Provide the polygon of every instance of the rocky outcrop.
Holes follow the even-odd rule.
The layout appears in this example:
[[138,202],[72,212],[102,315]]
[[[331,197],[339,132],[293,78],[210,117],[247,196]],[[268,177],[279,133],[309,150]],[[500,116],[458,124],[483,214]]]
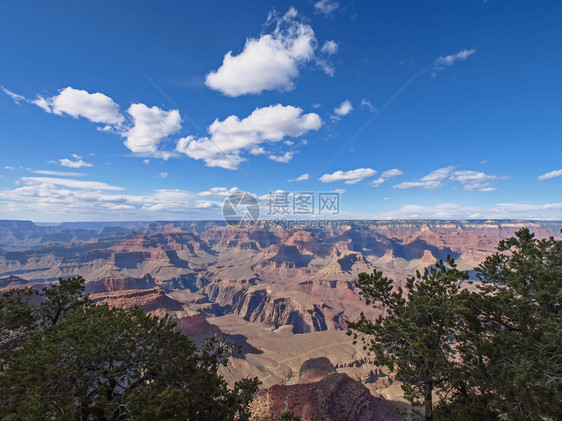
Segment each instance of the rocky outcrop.
[[224,339],[224,335],[218,327],[207,322],[206,318],[200,314],[187,316],[176,319],[176,330],[181,332],[189,337],[199,343],[203,338],[214,337],[220,340]]
[[111,307],[115,307],[127,309],[137,306],[148,312],[154,312],[159,315],[163,315],[167,313],[171,313],[184,310],[182,305],[177,301],[167,296],[163,290],[156,288],[151,289],[116,291],[110,292],[94,293],[89,295],[90,299],[96,303],[108,304]]
[[253,421],[277,420],[284,411],[291,411],[305,421],[323,420],[328,421],[387,421],[400,420],[392,402],[372,396],[367,388],[357,381],[342,373],[330,373],[317,382],[288,385],[276,385],[258,394],[251,407]]

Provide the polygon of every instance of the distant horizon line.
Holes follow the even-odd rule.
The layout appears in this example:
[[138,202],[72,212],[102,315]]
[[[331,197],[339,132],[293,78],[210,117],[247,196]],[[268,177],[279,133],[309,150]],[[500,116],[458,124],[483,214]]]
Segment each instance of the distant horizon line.
[[[476,218],[415,218],[369,219],[352,219],[346,218],[338,219],[334,218],[326,219],[309,219],[287,218],[281,218],[287,221],[298,221],[301,223],[324,221],[357,222],[402,222],[406,221],[411,222],[504,222],[535,222],[562,223],[562,220],[556,219],[516,218],[512,219]],[[109,223],[140,224],[160,223],[187,222],[219,222],[229,225],[224,219],[169,219],[141,220],[96,220],[64,221],[59,222],[49,221],[36,221],[29,219],[0,219],[0,223],[13,222],[30,222],[34,224],[57,226],[63,224],[105,224]],[[271,219],[259,219],[253,222],[258,223],[277,220],[273,218]]]

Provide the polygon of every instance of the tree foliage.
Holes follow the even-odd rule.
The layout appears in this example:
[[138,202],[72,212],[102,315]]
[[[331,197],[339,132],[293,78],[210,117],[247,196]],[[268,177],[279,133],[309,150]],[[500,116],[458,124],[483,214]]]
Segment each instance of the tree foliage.
[[378,362],[396,372],[408,400],[417,406],[424,405],[426,419],[432,419],[433,415],[432,397],[435,392],[446,388],[453,369],[453,350],[452,339],[455,334],[456,318],[458,304],[455,298],[459,293],[462,281],[467,280],[467,274],[458,270],[453,260],[449,258],[447,262],[439,261],[436,266],[425,270],[423,274],[419,272],[406,280],[406,293],[401,287],[394,291],[394,281],[383,276],[382,272],[376,271],[372,274],[360,274],[357,284],[367,303],[383,310],[375,321],[367,320],[363,312],[358,322],[348,324],[351,334],[353,330],[355,339],[361,338],[366,346],[376,353]]
[[[149,420],[162,419],[173,420],[248,419],[248,405],[258,385],[257,379],[244,379],[230,388],[217,371],[226,361],[234,347],[209,338],[199,347],[188,337],[174,330],[175,323],[167,317],[161,318],[147,315],[139,307],[131,310],[112,309],[105,305],[85,305],[79,294],[66,294],[72,290],[82,292],[81,284],[74,279],[44,293],[45,300],[31,312],[24,306],[26,314],[35,314],[29,319],[33,325],[29,338],[4,361],[0,376],[0,417],[7,420],[32,419],[93,420]],[[10,314],[6,302],[4,296],[1,301],[3,310],[2,316]],[[15,299],[17,292],[6,299]]]
[[[562,405],[562,324],[560,312],[562,300],[562,242],[552,238],[539,240],[527,229],[521,229],[515,236],[499,243],[497,252],[476,268],[478,282],[475,288],[464,288],[462,283],[468,279],[467,273],[457,270],[452,258],[406,280],[406,294],[401,288],[395,289],[393,283],[379,272],[360,275],[357,284],[366,300],[383,312],[374,322],[361,315],[360,321],[349,323],[350,333],[363,340],[365,345],[376,353],[378,362],[395,370],[407,397],[414,406],[423,406],[425,419],[463,419],[554,420],[560,416]],[[439,401],[435,406],[432,399],[437,396]]]
[[551,238],[539,240],[527,229],[522,229],[513,237],[499,242],[497,252],[476,268],[480,282],[477,292],[470,294],[467,300],[471,308],[463,317],[459,338],[462,360],[459,387],[457,387],[447,408],[464,407],[464,401],[475,402],[505,419],[549,420],[558,418],[562,412],[562,318],[560,312],[562,300],[562,241]]

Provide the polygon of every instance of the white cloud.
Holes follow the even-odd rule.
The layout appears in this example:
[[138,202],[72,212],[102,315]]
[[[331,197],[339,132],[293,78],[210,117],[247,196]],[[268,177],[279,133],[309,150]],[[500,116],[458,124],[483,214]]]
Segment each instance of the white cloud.
[[387,170],[382,173],[381,176],[386,179],[392,178],[398,176],[400,176],[404,174],[403,171],[402,171],[398,169],[389,169],[391,170]]
[[433,66],[433,76],[435,76],[437,71],[441,71],[448,67],[452,66],[455,62],[459,60],[464,61],[469,57],[476,52],[476,49],[466,50],[468,49],[464,49],[454,54],[439,57],[434,61]]
[[0,87],[5,94],[7,95],[17,104],[22,101],[26,101],[26,98],[23,96],[15,93],[9,90],[2,86],[0,86]]
[[143,162],[145,165],[148,165],[150,161],[149,159],[144,159]]
[[85,176],[85,174],[84,173],[74,172],[54,171],[48,170],[32,170],[31,172],[38,174],[56,176],[65,176],[69,177],[76,176]]
[[273,161],[275,162],[284,163],[289,163],[292,159],[294,156],[294,152],[289,151],[282,155],[269,155],[268,158]]
[[339,7],[339,3],[333,0],[321,0],[314,4],[317,13],[321,13],[325,15],[329,15],[333,12]]
[[303,114],[302,108],[278,104],[254,110],[248,117],[241,119],[237,116],[233,115],[222,121],[215,120],[208,129],[209,137],[198,138],[188,136],[179,140],[177,145],[176,150],[194,159],[202,159],[209,167],[220,167],[228,169],[236,169],[238,164],[245,160],[240,154],[245,151],[262,153],[261,144],[267,142],[280,142],[286,137],[299,137],[311,130],[318,130],[323,122],[316,113]]
[[499,180],[499,176],[485,174],[484,172],[470,171],[466,170],[464,171],[456,171],[451,175],[450,180],[459,181],[463,186],[463,190],[468,191],[472,191],[476,190],[484,192],[493,191],[497,189],[490,186],[491,181]]
[[[241,54],[235,55],[230,50],[224,57],[223,62],[219,69],[208,73],[205,80],[206,85],[210,88],[232,97],[249,94],[258,94],[266,90],[290,91],[296,86],[294,81],[298,76],[300,67],[316,59],[317,42],[313,29],[309,26],[299,21],[297,11],[291,7],[286,14],[280,17],[273,13],[269,15],[267,24],[274,25],[272,33],[264,33],[258,38],[247,39]],[[328,74],[334,69],[327,63],[318,63]]]
[[164,179],[168,177],[170,175],[166,172],[161,172],[158,176],[158,178],[160,178]]
[[353,106],[349,100],[344,100],[339,106],[334,109],[334,113],[339,117],[344,116],[348,114],[353,110]]
[[323,45],[320,51],[328,55],[332,55],[338,52],[338,45],[335,41],[331,40],[327,40]]
[[12,166],[6,166],[3,168],[10,170],[16,170],[16,168]]
[[94,166],[90,163],[83,161],[81,157],[75,154],[72,154],[74,160],[72,160],[67,158],[61,159],[58,161],[59,165],[66,167],[73,168],[92,167]]
[[119,220],[145,220],[190,218],[195,219],[217,219],[221,217],[222,201],[202,200],[196,193],[177,189],[167,189],[157,190],[144,195],[129,195],[121,193],[109,193],[99,189],[80,188],[76,189],[70,189],[66,187],[59,187],[52,183],[43,183],[35,181],[28,181],[25,186],[10,190],[0,190],[0,205],[5,216],[11,219],[31,219],[37,221],[52,221],[85,220],[96,221]]
[[59,185],[72,188],[82,189],[105,190],[123,190],[123,188],[110,185],[106,183],[94,181],[77,180],[71,179],[62,178],[40,177],[22,177],[21,181],[27,184],[33,185],[34,184],[40,184]]
[[229,189],[224,187],[214,187],[206,191],[199,192],[198,195],[204,197],[214,197],[225,198],[235,193],[240,191],[237,187],[233,187]]
[[397,185],[393,186],[393,188],[398,189],[408,189],[412,188],[421,189],[438,189],[444,186],[443,181],[448,177],[451,172],[455,167],[453,166],[443,168],[439,169],[433,171],[419,180],[415,181],[404,182]]
[[394,177],[403,175],[402,171],[398,169],[391,169],[383,172],[380,177],[367,184],[372,187],[378,187],[384,183],[387,180]]
[[385,178],[381,177],[378,178],[368,183],[369,186],[374,187],[378,187],[383,184],[386,180]]
[[119,110],[119,106],[109,97],[99,92],[91,94],[84,90],[78,90],[71,87],[67,87],[59,91],[59,94],[49,98],[39,96],[35,99],[28,101],[51,113],[61,115],[65,114],[76,118],[83,117],[95,123],[103,123],[113,125],[119,125],[125,120]]
[[405,205],[398,209],[386,212],[376,215],[377,218],[390,219],[496,219],[559,219],[562,208],[562,203],[538,204],[502,203],[491,206],[476,206],[451,203],[442,203],[431,206],[411,205]]
[[538,177],[538,181],[539,179],[540,181],[550,179],[555,177],[562,176],[562,169],[558,170],[557,170],[546,173]]
[[[458,171],[454,171],[454,166],[442,168],[433,171],[419,180],[404,182],[392,187],[398,189],[409,189],[413,188],[420,189],[439,189],[445,186],[445,180],[458,181],[462,186],[462,190],[467,191],[475,191],[486,192],[495,191],[496,188],[490,186],[491,182],[499,180],[506,177],[501,177],[494,175],[490,175],[483,172],[466,170]],[[398,170],[388,170],[391,171],[400,171]]]
[[289,182],[296,182],[305,181],[309,179],[309,174],[307,174],[305,173],[293,179],[286,180]]
[[213,202],[207,201],[197,201],[195,205],[195,208],[209,208],[213,206]]
[[374,107],[370,101],[364,98],[361,101],[361,107],[362,107],[366,106],[371,112],[375,111],[376,108]]
[[122,137],[126,137],[125,146],[133,152],[140,155],[158,157],[166,159],[172,155],[172,153],[159,150],[158,147],[163,140],[171,134],[177,133],[181,128],[181,118],[178,110],[165,111],[155,106],[149,107],[141,103],[131,104],[128,110],[129,115],[133,118],[133,126],[121,133]]
[[347,171],[337,171],[332,174],[325,174],[318,179],[323,183],[339,182],[343,181],[347,184],[354,184],[359,182],[376,174],[375,170],[368,168],[359,168],[359,169]]

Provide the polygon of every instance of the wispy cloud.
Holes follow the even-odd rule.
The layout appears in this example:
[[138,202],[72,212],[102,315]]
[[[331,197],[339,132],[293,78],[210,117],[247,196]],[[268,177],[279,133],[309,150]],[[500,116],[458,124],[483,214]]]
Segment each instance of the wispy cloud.
[[464,61],[476,52],[476,49],[464,49],[454,54],[439,57],[434,61],[433,66],[433,71],[432,75],[436,76],[437,72],[443,71],[446,67],[450,67],[457,61]]
[[9,90],[2,86],[0,86],[0,87],[4,93],[10,97],[16,104],[18,104],[23,101],[24,103],[26,100],[27,99],[23,96],[15,93]]
[[387,180],[391,178],[403,175],[402,171],[398,169],[391,169],[383,172],[380,177],[368,183],[369,186],[374,187],[379,187]]
[[337,53],[338,49],[338,45],[335,41],[331,40],[329,40],[324,43],[321,49],[321,52],[330,55]]
[[444,181],[455,167],[453,165],[448,167],[442,168],[435,170],[418,180],[412,181],[403,182],[392,187],[398,189],[438,189],[444,186]]
[[85,176],[85,174],[84,173],[74,172],[54,171],[48,170],[32,170],[31,172],[33,173],[45,175],[58,176],[68,177],[79,176]]
[[73,168],[93,167],[93,164],[84,161],[81,156],[74,154],[72,154],[73,160],[67,158],[61,159],[58,161],[59,165],[66,167]]
[[81,189],[104,190],[125,190],[121,187],[113,186],[103,182],[93,181],[78,180],[63,178],[39,177],[22,177],[21,181],[27,184],[41,184],[58,185],[73,188]]
[[329,15],[333,13],[339,6],[339,2],[332,0],[321,0],[314,4],[317,13],[320,13],[325,15]]
[[309,179],[309,174],[307,174],[305,173],[293,179],[286,180],[289,182],[296,182],[305,181]]
[[292,159],[294,156],[294,152],[290,151],[289,151],[281,155],[269,155],[268,158],[269,159],[275,162],[284,163],[289,163]]
[[540,181],[550,179],[555,177],[562,176],[562,169],[558,170],[555,170],[544,174],[538,177],[538,181],[539,179]]
[[394,186],[395,189],[439,189],[445,186],[445,180],[458,181],[462,186],[462,190],[467,191],[475,191],[486,192],[495,191],[496,187],[491,187],[491,182],[499,180],[506,177],[501,177],[494,175],[487,174],[483,172],[467,170],[453,171],[456,167],[450,166],[435,170],[418,180],[404,182]]
[[366,107],[372,112],[376,110],[376,109],[368,99],[363,98],[360,103],[361,107]]
[[405,205],[397,209],[375,215],[377,218],[388,219],[500,219],[557,219],[562,209],[562,203],[534,204],[508,203],[501,203],[490,206],[484,206],[468,205],[452,203],[443,203],[430,206],[412,205]]
[[490,187],[491,182],[499,179],[500,177],[493,175],[485,174],[484,172],[470,171],[456,171],[451,175],[450,180],[458,181],[463,185],[463,190],[468,191],[478,191],[487,192],[496,190],[496,187]]

